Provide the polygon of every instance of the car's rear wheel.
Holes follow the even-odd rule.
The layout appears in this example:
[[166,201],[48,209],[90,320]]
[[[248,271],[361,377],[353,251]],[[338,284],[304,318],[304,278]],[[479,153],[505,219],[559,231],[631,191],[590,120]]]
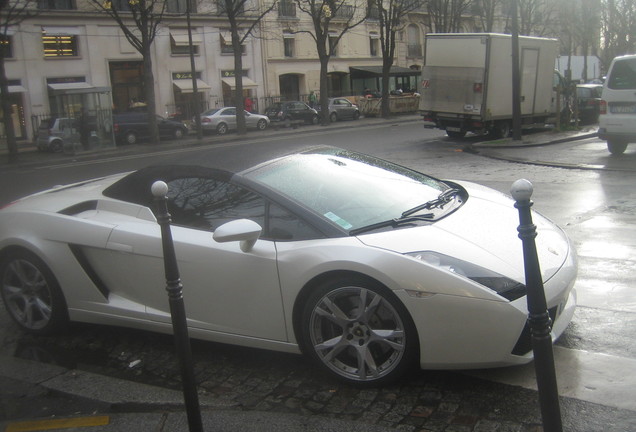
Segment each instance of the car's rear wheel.
[[2,299],[11,318],[23,329],[30,332],[40,334],[49,334],[59,330],[67,323],[68,319],[66,304],[60,288],[56,279],[44,262],[32,253],[22,250],[17,250],[6,255],[0,262],[0,275]]
[[227,124],[223,123],[221,123],[217,126],[216,130],[217,134],[222,135],[226,134],[228,132],[228,128]]
[[53,140],[49,145],[49,147],[50,151],[55,153],[60,152],[63,150],[63,142],[60,140]]
[[627,147],[627,143],[626,141],[616,140],[608,140],[607,142],[607,146],[610,153],[616,155],[624,153]]
[[330,114],[330,122],[334,123],[335,122],[336,122],[338,118],[337,113],[334,112]]
[[257,123],[257,129],[260,130],[265,130],[267,127],[267,121],[263,119],[260,119]]
[[124,142],[127,144],[136,144],[137,140],[137,136],[135,132],[129,131],[124,136]]
[[183,138],[185,134],[184,130],[181,128],[176,128],[173,133],[173,137],[178,140],[179,139]]
[[302,338],[303,350],[320,366],[340,379],[353,384],[362,385],[379,385],[394,381],[410,368],[417,358],[418,349],[417,334],[411,318],[402,303],[386,288],[378,283],[359,277],[353,276],[327,282],[314,289],[304,305],[302,316]]

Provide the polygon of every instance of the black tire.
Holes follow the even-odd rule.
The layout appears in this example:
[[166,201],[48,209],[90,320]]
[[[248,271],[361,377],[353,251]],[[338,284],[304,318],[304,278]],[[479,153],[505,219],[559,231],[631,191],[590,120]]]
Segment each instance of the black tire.
[[68,322],[67,306],[58,283],[52,272],[43,261],[33,254],[24,250],[17,250],[7,254],[0,262],[0,290],[5,307],[12,319],[24,330],[35,334],[46,335],[57,332],[63,328]]
[[218,135],[224,135],[228,132],[228,128],[227,124],[223,123],[221,123],[216,127],[216,131]]
[[178,140],[183,138],[185,136],[185,132],[184,129],[180,128],[176,128],[173,133],[173,137]]
[[628,143],[626,141],[616,140],[608,140],[607,142],[607,146],[608,150],[611,154],[616,155],[622,154],[625,152]]
[[466,133],[465,131],[452,131],[446,130],[446,133],[448,137],[453,138],[461,138],[465,137]]
[[358,120],[360,117],[360,112],[358,111],[357,110],[354,114],[353,118],[354,120]]
[[334,112],[330,114],[329,118],[331,123],[335,123],[338,119],[338,117],[337,113]]
[[511,127],[509,121],[499,121],[494,124],[494,126],[490,129],[490,133],[493,138],[505,138],[509,136],[511,131]]
[[51,152],[55,153],[62,152],[63,148],[63,142],[60,140],[54,140],[49,144],[49,148]]
[[125,133],[124,137],[124,141],[125,143],[130,145],[138,143],[137,142],[137,137],[136,133],[132,131],[129,131]]
[[[362,386],[387,384],[396,380],[412,367],[418,357],[418,339],[416,330],[411,318],[403,304],[385,287],[378,283],[361,277],[352,276],[328,281],[314,288],[304,304],[301,319],[301,341],[304,352],[323,369],[339,379],[348,383]],[[364,304],[364,311],[360,306]]]
[[267,127],[267,121],[264,119],[260,119],[257,123],[257,129],[260,130],[265,130]]
[[318,125],[320,120],[318,115],[313,115],[310,121],[310,123],[313,125]]

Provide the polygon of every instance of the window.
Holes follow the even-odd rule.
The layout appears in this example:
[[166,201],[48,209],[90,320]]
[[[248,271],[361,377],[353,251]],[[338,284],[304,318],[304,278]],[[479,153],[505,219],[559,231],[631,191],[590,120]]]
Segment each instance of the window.
[[265,202],[261,197],[247,190],[235,185],[211,178],[188,177],[175,179],[169,182],[168,207],[174,224],[188,227],[213,231],[221,225],[232,220],[244,218],[252,220],[264,227]]
[[[228,31],[222,31],[220,39],[221,49],[221,54],[233,54],[234,50],[232,44],[231,33]],[[241,43],[241,53],[245,55],[245,46]]]
[[289,32],[284,32],[283,34],[284,52],[284,56],[288,58],[294,57],[295,39],[294,34],[293,34]]
[[369,43],[370,41],[370,55],[371,57],[375,57],[379,56],[380,48],[379,50],[379,45],[380,41],[379,36],[377,32],[371,32],[369,36],[370,36]]
[[337,57],[338,55],[337,43],[338,39],[336,34],[330,34],[329,36],[329,40],[330,52],[332,56]]
[[280,0],[278,4],[278,17],[296,17],[296,4],[290,0]]
[[4,35],[0,34],[0,56],[6,59],[13,58],[13,52],[12,47],[13,45],[12,36],[8,35]]
[[[190,55],[190,40],[187,29],[170,29],[171,49],[171,55]],[[199,46],[203,43],[203,39],[195,27],[191,29],[192,36],[192,47],[194,56],[199,54]]]
[[72,10],[76,9],[74,0],[38,0],[37,5],[38,9],[47,10]]
[[[241,15],[245,13],[245,6],[244,2],[233,2],[235,10],[238,6],[238,9],[233,11],[233,15],[237,16]],[[228,15],[228,10],[227,12],[225,0],[217,0],[217,13],[220,15]]]
[[45,58],[68,57],[74,57],[79,55],[78,48],[78,41],[76,35],[48,34],[43,31],[42,36],[43,50]]
[[188,1],[190,1],[190,12],[195,13],[197,12],[197,2],[192,0],[167,0],[166,7],[168,13],[187,13],[187,7]]

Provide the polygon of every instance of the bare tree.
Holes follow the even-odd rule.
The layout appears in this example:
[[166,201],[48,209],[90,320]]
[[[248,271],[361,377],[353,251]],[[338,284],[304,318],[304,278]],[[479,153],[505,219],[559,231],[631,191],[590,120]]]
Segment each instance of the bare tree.
[[321,122],[324,126],[329,123],[328,98],[328,67],[329,61],[336,51],[339,43],[346,33],[366,20],[368,0],[295,0],[298,10],[310,17],[312,22],[312,30],[298,30],[293,33],[307,33],[314,39],[320,63],[320,92]]
[[157,34],[167,8],[168,0],[89,0],[96,8],[103,11],[116,21],[128,41],[142,55],[143,67],[144,97],[147,110],[151,143],[159,143],[159,137],[156,114],[156,101],[154,85],[154,77],[151,48]]
[[604,66],[608,67],[612,59],[617,56],[636,52],[636,18],[636,0],[602,0],[601,15],[602,38],[603,42],[602,59]]
[[413,11],[422,6],[422,0],[370,0],[370,4],[378,13],[378,17],[380,29],[380,40],[382,55],[382,88],[381,111],[382,117],[387,118],[390,116],[389,93],[389,86],[390,70],[395,58],[396,40],[397,33],[404,28],[408,14]]
[[250,0],[218,0],[217,7],[217,12],[219,16],[226,16],[229,20],[234,60],[235,89],[234,102],[237,114],[237,132],[240,134],[246,134],[245,105],[243,96],[242,55],[242,46],[248,37],[255,36],[259,24],[267,14],[275,8],[276,4],[276,0],[272,0],[270,3],[262,4],[258,1]]
[[5,59],[7,55],[10,44],[9,28],[19,24],[25,20],[38,14],[37,5],[37,0],[0,0],[0,94],[2,114],[2,118],[5,128],[5,133],[10,161],[16,161],[18,152],[17,143],[11,113],[12,109],[8,95],[8,80],[5,67]]
[[462,17],[469,9],[472,0],[428,0],[427,9],[431,22],[430,26],[432,31],[438,33],[456,33],[462,31]]
[[480,22],[482,31],[488,33],[495,31],[495,25],[499,20],[499,14],[508,0],[473,0],[471,8],[472,14],[477,17],[478,17]]

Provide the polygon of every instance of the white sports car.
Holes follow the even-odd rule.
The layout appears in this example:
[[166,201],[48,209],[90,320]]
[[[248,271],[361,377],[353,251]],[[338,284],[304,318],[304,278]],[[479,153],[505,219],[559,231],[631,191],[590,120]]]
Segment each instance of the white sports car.
[[[468,369],[520,364],[532,360],[521,240],[517,236],[518,214],[511,197],[472,183],[442,181],[383,160],[339,149],[320,148],[278,158],[238,173],[196,166],[158,166],[52,189],[15,202],[0,211],[0,271],[2,299],[10,315],[24,330],[46,334],[58,330],[70,320],[172,332],[162,255],[160,228],[153,212],[152,184],[159,179],[167,183],[172,229],[182,282],[190,335],[195,338],[289,352],[304,352],[325,370],[346,381],[361,384],[382,384],[396,379],[415,364],[428,369]],[[575,306],[576,256],[564,232],[535,212],[538,250],[550,315],[553,321],[553,339],[557,339],[572,318]]]

